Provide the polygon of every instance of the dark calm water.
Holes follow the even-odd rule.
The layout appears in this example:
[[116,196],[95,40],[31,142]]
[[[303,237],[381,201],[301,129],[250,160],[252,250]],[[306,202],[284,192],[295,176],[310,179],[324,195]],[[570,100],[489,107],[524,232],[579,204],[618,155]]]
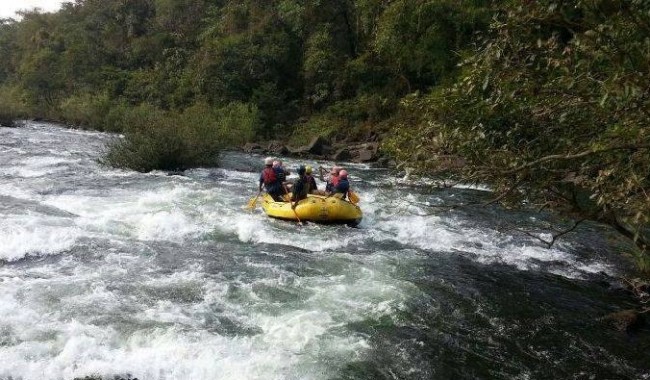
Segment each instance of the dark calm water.
[[358,165],[349,167],[366,218],[359,228],[311,225],[300,228],[292,223],[267,219],[259,209],[253,214],[241,208],[254,193],[260,158],[234,153],[224,155],[222,169],[197,169],[178,177],[159,173],[143,174],[109,169],[96,163],[106,145],[116,137],[99,133],[63,129],[50,124],[30,123],[19,129],[0,129],[0,379],[69,379],[92,375],[110,378],[129,375],[142,379],[650,379],[650,332],[629,335],[617,331],[597,320],[605,314],[635,306],[633,301],[609,286],[628,268],[601,227],[585,225],[549,250],[531,237],[514,232],[500,233],[506,225],[534,226],[553,221],[546,216],[507,211],[494,207],[445,210],[426,205],[476,202],[491,197],[484,189],[458,188],[426,192],[426,186],[407,186],[387,172]]

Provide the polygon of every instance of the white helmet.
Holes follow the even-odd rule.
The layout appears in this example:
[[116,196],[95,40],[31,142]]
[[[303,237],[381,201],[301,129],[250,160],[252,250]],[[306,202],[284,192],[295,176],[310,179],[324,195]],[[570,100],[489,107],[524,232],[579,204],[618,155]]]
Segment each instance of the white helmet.
[[266,159],[265,157],[264,164],[267,165],[272,165],[274,160],[274,158],[272,157],[267,157]]

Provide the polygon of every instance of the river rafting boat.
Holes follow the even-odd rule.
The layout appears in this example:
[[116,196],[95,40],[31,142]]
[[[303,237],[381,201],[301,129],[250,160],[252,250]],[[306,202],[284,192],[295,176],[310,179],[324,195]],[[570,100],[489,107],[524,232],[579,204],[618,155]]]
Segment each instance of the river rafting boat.
[[299,201],[295,208],[295,212],[292,210],[290,202],[276,202],[269,194],[264,194],[262,205],[264,212],[270,217],[286,220],[301,221],[309,221],[319,223],[357,225],[361,220],[363,215],[361,209],[356,205],[335,196],[328,196],[309,194],[306,199]]

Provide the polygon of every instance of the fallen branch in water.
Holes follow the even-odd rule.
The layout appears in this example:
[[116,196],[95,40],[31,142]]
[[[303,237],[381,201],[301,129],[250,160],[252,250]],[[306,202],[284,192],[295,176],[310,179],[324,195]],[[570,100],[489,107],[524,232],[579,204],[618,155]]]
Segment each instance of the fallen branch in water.
[[552,236],[550,241],[541,237],[538,233],[534,233],[517,227],[512,226],[504,230],[499,231],[502,232],[517,231],[533,238],[547,245],[548,250],[552,247],[559,238],[569,233],[574,231],[579,225],[587,219],[582,219],[575,221],[571,227],[564,230],[558,231],[554,234],[550,234]]

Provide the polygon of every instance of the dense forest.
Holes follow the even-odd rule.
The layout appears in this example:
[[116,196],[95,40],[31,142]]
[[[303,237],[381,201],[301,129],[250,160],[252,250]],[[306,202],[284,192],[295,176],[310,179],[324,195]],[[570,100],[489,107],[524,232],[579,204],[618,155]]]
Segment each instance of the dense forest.
[[112,163],[145,171],[155,168],[180,168],[211,163],[219,147],[246,141],[279,138],[298,145],[316,135],[348,137],[359,140],[380,129],[386,130],[403,97],[453,79],[461,52],[471,43],[477,32],[487,30],[492,12],[490,0],[459,1],[303,0],[79,0],[65,4],[58,13],[24,12],[20,21],[4,20],[0,28],[0,48],[4,57],[0,65],[1,112],[9,119],[22,115],[47,118],[95,129],[127,133],[129,143],[110,156]]
[[[138,170],[173,169],[214,164],[220,149],[252,140],[281,139],[298,146],[315,135],[352,141],[381,135],[382,150],[396,158],[399,164],[421,173],[442,172],[465,181],[490,184],[496,191],[495,202],[559,210],[567,215],[606,222],[635,241],[643,260],[647,258],[650,191],[650,2],[643,0],[507,1],[461,0],[75,0],[53,14],[23,12],[21,20],[0,20],[0,120],[39,116],[93,129],[125,133],[126,138],[109,152],[106,163]],[[460,158],[465,165],[446,166],[450,157]]]

